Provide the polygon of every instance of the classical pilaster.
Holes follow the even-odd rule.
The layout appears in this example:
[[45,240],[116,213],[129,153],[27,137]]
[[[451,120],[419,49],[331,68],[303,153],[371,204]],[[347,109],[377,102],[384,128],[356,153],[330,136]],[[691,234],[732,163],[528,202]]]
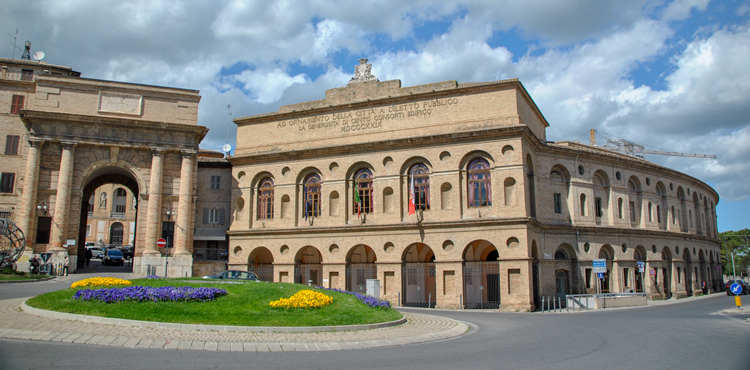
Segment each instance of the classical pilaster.
[[182,157],[177,217],[175,231],[175,255],[190,255],[190,249],[188,244],[189,238],[191,207],[192,192],[193,184],[193,171],[195,151],[182,151]]
[[[19,215],[19,228],[23,231],[27,241],[33,240],[32,235],[35,216],[40,158],[41,147],[45,141],[31,138],[28,140],[29,146],[24,178],[24,183],[21,207]],[[30,249],[29,242],[26,247]]]
[[163,154],[166,149],[160,148],[152,148],[152,160],[148,193],[147,226],[144,250],[143,254],[148,255],[154,255],[159,254],[156,248],[156,242],[160,228],[161,198],[162,193],[163,171]]
[[72,178],[74,163],[74,152],[77,142],[72,142],[64,141],[62,144],[62,156],[61,160],[58,180],[54,214],[53,215],[53,222],[50,241],[51,250],[61,250],[67,236],[67,230],[70,207],[70,203],[72,186]]

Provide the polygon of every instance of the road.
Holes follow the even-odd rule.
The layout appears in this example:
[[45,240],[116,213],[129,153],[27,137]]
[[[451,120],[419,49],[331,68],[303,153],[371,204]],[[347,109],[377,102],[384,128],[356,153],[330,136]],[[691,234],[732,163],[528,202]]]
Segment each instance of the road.
[[[480,311],[454,311],[414,310],[420,312],[446,316],[472,324],[476,328],[466,335],[453,339],[432,343],[370,349],[320,352],[295,352],[255,353],[140,349],[0,339],[0,369],[89,368],[129,369],[152,368],[166,369],[261,368],[379,369],[384,368],[433,369],[465,368],[478,369],[593,368],[704,369],[750,369],[750,324],[744,319],[750,316],[734,316],[714,314],[722,310],[734,308],[734,298],[720,293],[707,297],[685,299],[647,307],[574,313],[504,313]],[[0,298],[10,298],[25,291],[28,296],[68,286],[61,283],[42,282],[26,284],[3,284],[0,288]],[[750,298],[743,298],[750,307]]]

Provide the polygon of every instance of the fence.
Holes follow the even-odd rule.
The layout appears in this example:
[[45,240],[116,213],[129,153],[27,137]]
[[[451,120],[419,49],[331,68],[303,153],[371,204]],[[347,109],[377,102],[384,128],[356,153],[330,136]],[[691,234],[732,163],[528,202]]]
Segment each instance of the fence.
[[641,306],[646,304],[646,293],[605,293],[603,294],[586,294],[566,295],[564,301],[560,296],[546,297],[542,297],[542,301],[541,312],[561,312],[565,309],[565,312],[587,310],[621,307]]

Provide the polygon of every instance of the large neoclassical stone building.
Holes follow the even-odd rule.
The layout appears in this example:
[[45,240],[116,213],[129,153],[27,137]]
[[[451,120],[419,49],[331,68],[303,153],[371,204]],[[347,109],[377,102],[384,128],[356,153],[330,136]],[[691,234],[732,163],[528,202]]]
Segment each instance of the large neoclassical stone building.
[[[541,298],[598,291],[611,292],[646,292],[650,298],[692,295],[704,280],[710,290],[721,289],[715,206],[720,197],[710,186],[691,176],[630,156],[573,142],[547,142],[545,131],[549,124],[520,82],[516,79],[481,83],[442,82],[403,88],[399,80],[380,82],[370,72],[370,65],[362,59],[350,84],[326,91],[325,99],[284,106],[277,112],[235,119],[238,129],[236,156],[230,159],[234,181],[229,249],[229,267],[254,270],[266,279],[364,291],[366,279],[377,278],[381,283],[381,296],[404,305],[528,310],[539,306]],[[606,259],[608,270],[599,283],[592,269],[592,259]],[[645,274],[638,274],[637,261],[646,262]]]

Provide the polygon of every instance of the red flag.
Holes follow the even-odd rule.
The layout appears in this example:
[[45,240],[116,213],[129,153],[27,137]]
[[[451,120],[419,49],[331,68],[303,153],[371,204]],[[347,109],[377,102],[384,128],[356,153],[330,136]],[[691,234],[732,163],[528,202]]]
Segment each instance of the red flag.
[[414,177],[414,176],[412,174],[410,183],[409,202],[409,215],[410,215],[414,214],[416,210],[415,201]]

